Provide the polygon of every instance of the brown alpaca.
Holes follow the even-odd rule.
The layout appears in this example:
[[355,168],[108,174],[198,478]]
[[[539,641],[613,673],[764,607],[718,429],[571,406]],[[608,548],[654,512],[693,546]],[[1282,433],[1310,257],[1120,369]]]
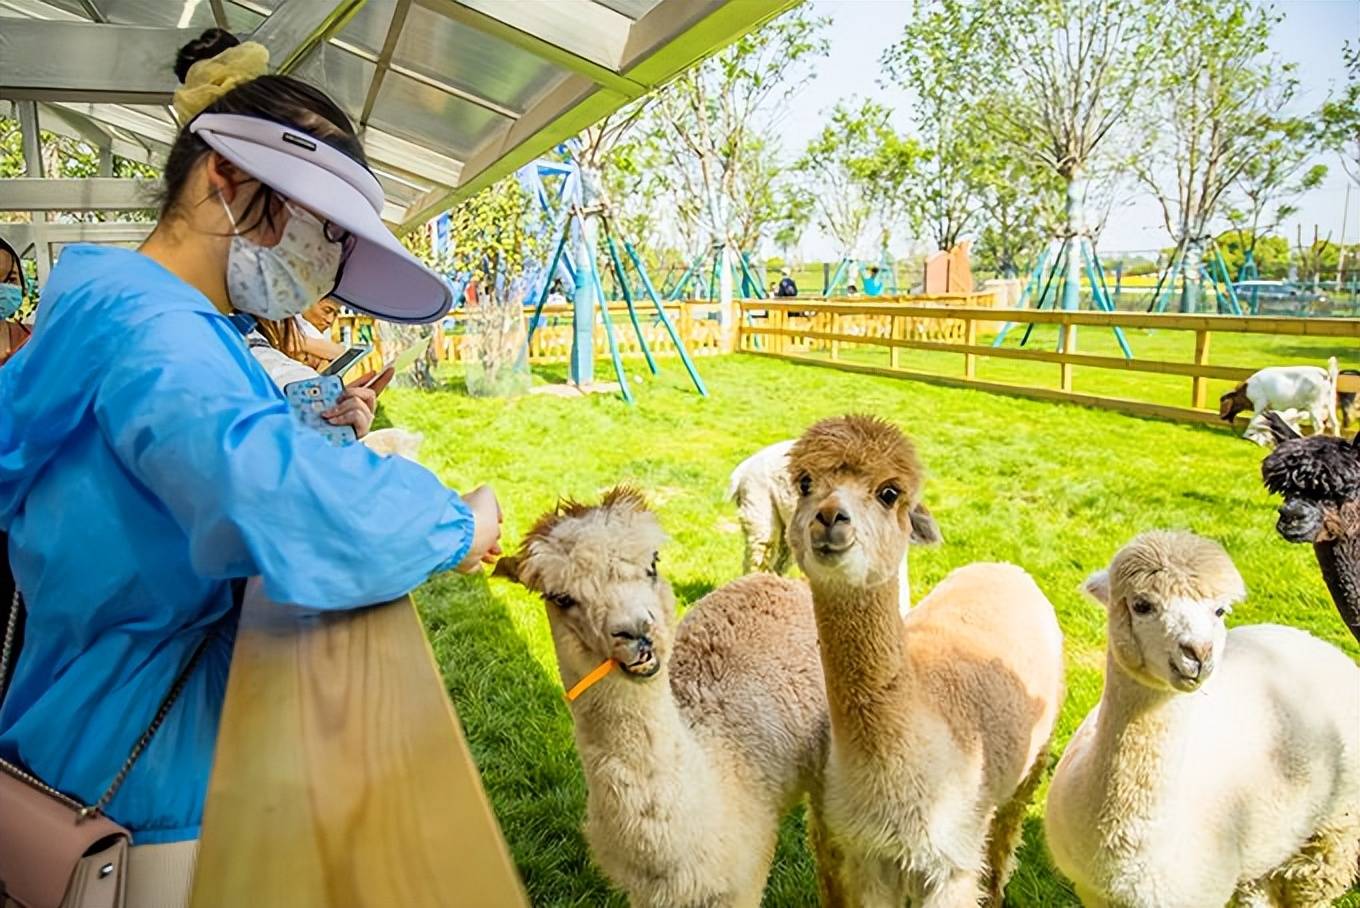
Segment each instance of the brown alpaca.
[[[608,659],[618,666],[571,702],[576,741],[588,787],[585,834],[597,863],[637,908],[759,908],[782,816],[806,794],[811,798],[809,825],[823,867],[832,862],[819,821],[820,781],[828,740],[825,696],[810,594],[804,584],[763,574],[743,578],[710,593],[693,606],[676,627],[674,596],[656,566],[665,535],[637,492],[617,488],[598,507],[566,503],[543,517],[527,536],[518,555],[501,560],[496,570],[544,596],[564,688],[571,689]],[[828,882],[823,882],[828,904],[841,904]]]
[[932,542],[937,536],[933,521],[919,502],[923,473],[912,444],[891,424],[868,417],[849,417],[820,421],[805,433],[791,452],[790,470],[801,497],[789,531],[789,543],[811,584],[830,711],[832,745],[825,775],[824,821],[844,862],[842,881],[850,904],[864,908],[900,908],[906,900],[922,908],[1001,904],[1027,805],[1045,767],[1045,756],[1063,694],[1062,638],[1053,608],[1025,572],[1009,564],[974,564],[955,571],[905,617],[900,614],[897,575],[910,538]]

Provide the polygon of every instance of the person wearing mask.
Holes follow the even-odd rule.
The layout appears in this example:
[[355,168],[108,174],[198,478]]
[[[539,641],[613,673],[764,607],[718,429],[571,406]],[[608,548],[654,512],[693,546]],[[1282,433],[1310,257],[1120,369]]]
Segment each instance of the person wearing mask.
[[0,333],[0,367],[27,341],[31,334],[30,327],[19,320],[30,295],[22,270],[21,258],[13,246],[0,237],[0,322],[4,326]]
[[[49,278],[33,338],[0,371],[0,531],[8,533],[11,567],[28,612],[23,644],[0,706],[0,757],[132,831],[125,893],[127,906],[166,906],[186,903],[240,605],[234,591],[242,578],[258,575],[272,600],[317,608],[350,609],[399,597],[438,571],[474,571],[498,554],[500,507],[485,486],[460,497],[418,464],[355,445],[335,447],[294,420],[282,394],[248,350],[241,322],[290,319],[326,295],[378,317],[416,322],[437,320],[450,306],[449,285],[410,256],[381,221],[382,191],[346,114],[320,90],[290,76],[267,74],[267,51],[214,28],[181,50],[174,69],[184,86],[174,100],[182,125],[168,153],[159,223],[140,249],[69,245]],[[158,726],[152,722],[170,691],[177,691]],[[154,734],[129,764],[139,737]],[[364,490],[365,507],[353,507],[355,489]]]

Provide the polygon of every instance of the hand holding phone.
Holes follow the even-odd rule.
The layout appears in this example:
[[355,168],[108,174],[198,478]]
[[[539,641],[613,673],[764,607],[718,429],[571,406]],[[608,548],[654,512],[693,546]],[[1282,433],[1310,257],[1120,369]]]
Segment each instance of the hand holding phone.
[[291,382],[282,389],[295,417],[302,425],[319,432],[334,446],[344,446],[355,443],[358,436],[352,425],[333,425],[322,415],[337,406],[344,392],[343,386],[338,376],[323,376]]

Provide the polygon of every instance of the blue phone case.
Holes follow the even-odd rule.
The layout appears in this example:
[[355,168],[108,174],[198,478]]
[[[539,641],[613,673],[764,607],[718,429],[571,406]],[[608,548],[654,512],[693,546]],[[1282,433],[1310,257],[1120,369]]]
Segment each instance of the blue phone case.
[[350,425],[334,426],[319,415],[337,404],[343,391],[343,385],[339,376],[319,376],[315,378],[291,382],[283,389],[295,419],[308,428],[320,432],[329,443],[336,446],[346,446],[357,442],[356,433]]

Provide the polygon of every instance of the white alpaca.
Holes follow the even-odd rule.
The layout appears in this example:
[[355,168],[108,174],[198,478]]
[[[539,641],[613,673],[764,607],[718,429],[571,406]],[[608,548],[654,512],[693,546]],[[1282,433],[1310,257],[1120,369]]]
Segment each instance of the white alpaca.
[[1095,573],[1085,588],[1107,606],[1109,646],[1103,698],[1074,735],[1054,773],[1044,821],[1052,854],[1086,905],[1137,908],[1199,908],[1203,906],[1328,906],[1355,880],[1360,844],[1360,669],[1337,649],[1299,630],[1269,624],[1225,629],[1223,615],[1244,593],[1243,580],[1220,545],[1187,533],[1156,532],[1139,536],[1117,554],[1108,570]]
[[820,422],[806,432],[791,451],[790,466],[801,496],[788,534],[796,556],[811,585],[829,705],[832,747],[825,775],[825,821],[835,849],[845,856],[842,882],[856,908],[900,908],[907,899],[916,908],[1001,905],[1027,806],[1046,766],[1045,756],[1063,694],[1062,638],[1054,610],[1027,574],[1013,565],[975,564],[955,571],[903,618],[896,580],[911,536],[928,536],[933,521],[918,513],[922,471],[911,443],[894,426],[868,417],[848,417]]
[[[519,554],[501,561],[496,568],[544,597],[564,687],[572,688],[608,659],[618,666],[570,703],[588,794],[585,834],[597,863],[637,908],[759,908],[782,816],[806,794],[812,797],[809,825],[820,864],[833,864],[819,820],[820,778],[827,745],[826,703],[810,596],[805,584],[757,574],[715,590],[694,605],[676,629],[674,596],[656,568],[664,534],[637,492],[615,489],[596,507],[569,504],[543,517],[527,536]],[[826,904],[841,904],[831,881],[822,881]]]
[[[767,446],[741,462],[730,474],[728,496],[738,507],[739,520],[745,539],[743,573],[762,572],[783,575],[787,573],[792,559],[786,533],[797,504],[798,495],[788,469],[788,455],[796,441],[788,440]],[[903,614],[910,608],[910,590],[907,564],[904,560],[899,576],[899,600]]]

